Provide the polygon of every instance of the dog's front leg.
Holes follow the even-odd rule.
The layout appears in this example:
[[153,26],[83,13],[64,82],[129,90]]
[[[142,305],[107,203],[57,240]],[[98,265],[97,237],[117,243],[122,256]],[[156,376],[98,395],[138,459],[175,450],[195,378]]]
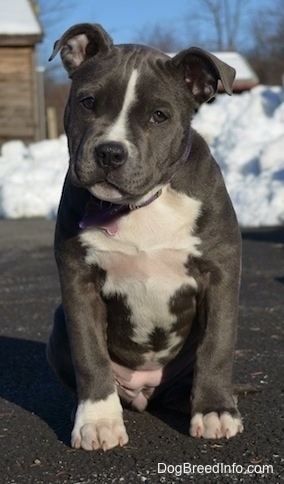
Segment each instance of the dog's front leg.
[[244,430],[241,419],[232,390],[232,369],[237,320],[238,294],[238,286],[237,267],[232,270],[218,269],[218,274],[211,273],[210,278],[211,280],[206,293],[200,321],[204,326],[204,332],[202,340],[197,351],[197,356],[192,394],[190,434],[195,437],[216,438],[224,437],[229,438]]
[[86,265],[80,254],[79,246],[70,247],[69,243],[67,258],[62,250],[60,256],[57,252],[57,257],[61,282],[62,300],[64,309],[72,359],[75,374],[78,403],[73,431],[72,432],[71,443],[74,448],[82,448],[86,450],[95,450],[100,448],[105,450],[128,443],[128,438],[123,421],[122,408],[116,389],[109,356],[107,349],[106,332],[107,319],[105,306],[100,296],[98,288],[99,284],[99,274],[97,270]]

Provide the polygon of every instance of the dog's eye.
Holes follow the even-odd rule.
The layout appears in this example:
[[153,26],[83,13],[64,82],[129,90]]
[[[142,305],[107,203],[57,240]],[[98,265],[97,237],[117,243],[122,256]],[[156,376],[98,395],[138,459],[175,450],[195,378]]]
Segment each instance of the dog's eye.
[[156,123],[161,123],[167,120],[168,118],[162,111],[158,110],[156,111],[155,111],[153,115],[152,115],[150,119],[150,123],[153,123],[158,124]]
[[80,101],[86,109],[93,110],[95,106],[95,99],[92,97],[87,97],[85,98]]

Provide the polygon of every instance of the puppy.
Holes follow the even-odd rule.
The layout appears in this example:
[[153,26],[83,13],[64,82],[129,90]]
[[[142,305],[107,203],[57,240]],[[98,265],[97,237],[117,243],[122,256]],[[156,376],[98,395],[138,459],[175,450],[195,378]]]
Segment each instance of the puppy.
[[74,448],[106,450],[128,442],[121,401],[140,411],[144,410],[150,401],[170,406],[185,398],[191,415],[189,434],[194,437],[217,438],[234,436],[244,428],[232,392],[232,366],[237,322],[241,248],[238,224],[219,168],[202,137],[191,127],[191,120],[198,107],[216,94],[218,79],[222,82],[225,91],[231,95],[235,70],[209,53],[193,46],[171,58],[156,49],[139,45],[115,45],[102,27],[96,24],[80,24],[72,27],[56,42],[52,58],[59,52],[72,83],[64,119],[70,155],[70,163],[59,208],[55,238],[55,253],[61,285],[62,303],[55,313],[54,324],[47,349],[49,362],[61,380],[76,393],[78,402],[71,442]]

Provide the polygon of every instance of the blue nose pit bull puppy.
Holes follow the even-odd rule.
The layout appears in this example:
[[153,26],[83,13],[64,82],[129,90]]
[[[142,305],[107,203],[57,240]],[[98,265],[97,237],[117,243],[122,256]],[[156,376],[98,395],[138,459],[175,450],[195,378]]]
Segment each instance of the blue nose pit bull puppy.
[[123,419],[121,400],[139,411],[144,410],[150,401],[172,406],[181,398],[186,398],[191,416],[189,434],[194,437],[229,438],[244,430],[232,391],[231,376],[237,316],[240,269],[240,236],[235,215],[219,169],[202,137],[191,128],[191,119],[199,105],[214,96],[219,78],[226,92],[231,95],[235,71],[211,54],[195,47],[184,50],[172,58],[155,49],[139,45],[113,45],[111,38],[98,24],[79,24],[69,29],[55,45],[52,59],[60,50],[63,63],[73,83],[65,113],[65,123],[70,155],[70,165],[63,189],[55,234],[55,253],[61,282],[62,304],[55,313],[54,325],[47,350],[49,362],[61,380],[76,392],[78,403],[72,435],[72,447],[89,450],[101,448],[105,450],[129,442]]

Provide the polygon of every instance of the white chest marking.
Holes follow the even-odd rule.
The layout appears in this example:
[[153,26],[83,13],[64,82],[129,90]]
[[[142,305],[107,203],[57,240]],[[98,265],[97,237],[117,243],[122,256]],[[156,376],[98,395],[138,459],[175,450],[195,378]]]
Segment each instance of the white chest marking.
[[106,140],[125,141],[127,140],[127,131],[128,117],[129,111],[136,98],[136,86],[138,75],[137,69],[134,69],[131,74],[128,83],[122,108],[114,124],[110,128],[106,137]]
[[[132,212],[118,221],[119,227],[118,233],[112,237],[102,230],[97,228],[93,228],[83,231],[80,236],[81,242],[87,249],[86,263],[97,265],[106,271],[106,280],[102,290],[103,295],[107,298],[116,295],[124,296],[131,313],[131,321],[133,325],[134,333],[133,340],[139,344],[146,343],[152,331],[157,327],[167,330],[176,322],[176,315],[171,312],[169,306],[170,298],[179,290],[186,286],[197,289],[197,284],[194,278],[188,274],[185,264],[189,255],[198,257],[202,254],[198,248],[200,242],[199,238],[193,235],[196,220],[200,212],[201,202],[197,201],[166,187],[159,198],[149,205]],[[170,347],[180,342],[180,337],[172,333],[170,337]]]

